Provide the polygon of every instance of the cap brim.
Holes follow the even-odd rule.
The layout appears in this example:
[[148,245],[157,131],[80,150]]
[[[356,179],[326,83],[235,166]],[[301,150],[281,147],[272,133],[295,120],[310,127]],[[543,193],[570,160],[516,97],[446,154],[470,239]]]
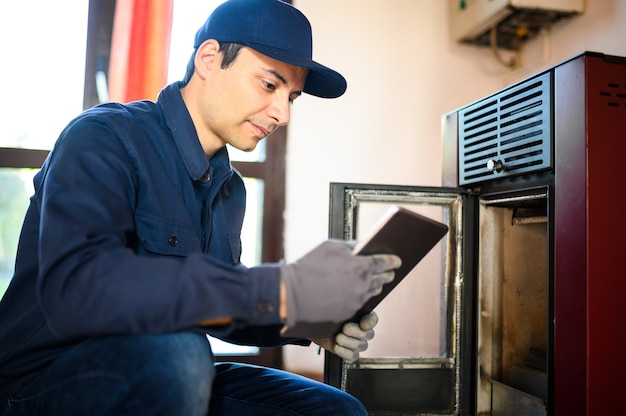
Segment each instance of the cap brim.
[[336,98],[344,94],[347,88],[347,83],[344,77],[336,71],[314,62],[317,66],[313,67],[309,67],[309,72],[303,91],[310,94],[323,98]]
[[340,73],[314,61],[305,56],[281,49],[253,43],[244,43],[248,46],[267,56],[285,63],[307,68],[309,71],[303,90],[306,93],[323,98],[336,98],[344,94],[347,88],[347,81]]

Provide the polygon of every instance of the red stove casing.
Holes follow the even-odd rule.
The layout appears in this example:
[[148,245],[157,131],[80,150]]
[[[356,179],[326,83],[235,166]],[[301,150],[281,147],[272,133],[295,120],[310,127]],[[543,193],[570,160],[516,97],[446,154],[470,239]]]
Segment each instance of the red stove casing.
[[[447,223],[451,231],[433,255],[440,264],[440,291],[435,291],[442,313],[434,315],[441,328],[439,349],[432,353],[406,348],[399,352],[378,351],[349,366],[327,353],[324,381],[342,388],[362,400],[371,414],[410,415],[584,415],[617,414],[621,411],[622,375],[626,373],[626,335],[623,329],[626,283],[623,258],[626,245],[626,224],[621,214],[626,204],[626,184],[623,167],[626,156],[626,59],[589,51],[443,116],[443,188],[341,183],[330,184],[330,237],[356,239],[371,207],[400,203],[429,213],[434,219]],[[409,300],[405,306],[393,305],[421,326],[428,323]],[[413,294],[416,289],[403,283],[394,290]],[[407,341],[400,335],[398,343],[415,344],[415,335]]]

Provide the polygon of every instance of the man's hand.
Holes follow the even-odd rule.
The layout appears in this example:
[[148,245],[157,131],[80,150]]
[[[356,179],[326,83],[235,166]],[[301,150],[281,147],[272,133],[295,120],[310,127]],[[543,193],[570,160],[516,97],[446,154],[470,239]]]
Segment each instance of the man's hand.
[[383,254],[365,256],[352,254],[352,246],[349,242],[329,239],[295,262],[281,266],[281,277],[286,297],[286,319],[288,329],[296,326],[298,322],[319,323],[340,323],[349,320],[371,297],[381,293],[383,285],[392,281],[395,275],[395,270],[402,264],[399,256]]
[[376,313],[372,311],[361,319],[359,323],[349,322],[342,327],[342,331],[333,338],[313,339],[312,341],[321,347],[333,353],[341,358],[348,363],[353,363],[359,359],[359,354],[368,348],[368,343],[374,336],[374,328],[378,321]]

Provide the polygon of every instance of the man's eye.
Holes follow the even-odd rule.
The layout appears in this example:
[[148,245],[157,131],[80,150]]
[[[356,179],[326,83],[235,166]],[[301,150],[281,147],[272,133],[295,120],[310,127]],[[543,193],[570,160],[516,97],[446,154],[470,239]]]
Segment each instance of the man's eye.
[[276,89],[276,85],[271,83],[267,81],[262,81],[265,87],[266,88],[273,91],[274,90]]

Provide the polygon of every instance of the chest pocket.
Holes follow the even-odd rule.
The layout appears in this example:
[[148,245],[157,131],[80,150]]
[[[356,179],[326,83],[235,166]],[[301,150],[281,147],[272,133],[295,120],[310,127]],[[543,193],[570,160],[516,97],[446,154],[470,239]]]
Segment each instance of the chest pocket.
[[190,253],[202,251],[196,230],[191,225],[173,222],[144,212],[137,212],[136,217],[136,224],[138,243],[138,250],[144,254],[182,256],[188,256]]

